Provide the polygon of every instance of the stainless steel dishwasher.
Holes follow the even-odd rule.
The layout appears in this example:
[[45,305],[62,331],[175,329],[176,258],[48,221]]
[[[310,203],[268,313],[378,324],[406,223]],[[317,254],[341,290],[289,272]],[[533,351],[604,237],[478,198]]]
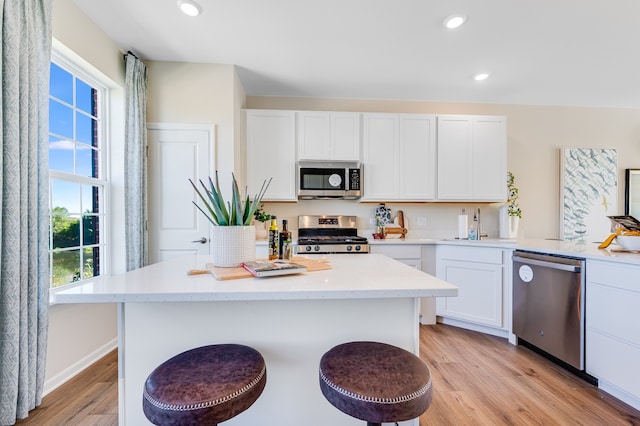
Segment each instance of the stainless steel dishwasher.
[[513,255],[513,333],[518,337],[519,343],[523,341],[561,361],[572,367],[576,373],[584,371],[585,365],[584,346],[585,264],[584,259],[566,257],[516,250]]

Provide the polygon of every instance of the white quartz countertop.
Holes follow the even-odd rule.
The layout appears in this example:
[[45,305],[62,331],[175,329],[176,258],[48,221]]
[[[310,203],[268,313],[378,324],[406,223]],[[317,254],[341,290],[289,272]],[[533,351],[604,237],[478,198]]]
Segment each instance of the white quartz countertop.
[[120,275],[99,277],[78,286],[54,293],[53,303],[155,302],[218,301],[289,300],[327,299],[357,299],[456,296],[458,287],[382,255],[347,255],[324,255],[331,263],[332,269],[285,276],[218,281],[211,275],[186,275],[189,269],[203,269],[210,260],[209,256],[183,256],[152,265]]
[[640,254],[617,252],[622,248],[614,242],[606,249],[598,249],[598,243],[580,243],[567,241],[538,239],[530,239],[514,240],[487,238],[477,241],[449,239],[408,238],[402,239],[369,240],[369,245],[411,245],[422,244],[451,245],[475,247],[482,247],[525,250],[564,256],[576,257],[588,259],[640,265]]

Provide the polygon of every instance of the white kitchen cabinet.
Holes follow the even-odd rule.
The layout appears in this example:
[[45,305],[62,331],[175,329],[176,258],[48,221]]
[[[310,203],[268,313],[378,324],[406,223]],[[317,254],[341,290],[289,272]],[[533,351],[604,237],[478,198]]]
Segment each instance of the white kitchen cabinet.
[[328,160],[351,161],[360,161],[360,113],[338,112],[297,111],[296,116],[296,126],[298,153],[298,160]]
[[436,130],[435,115],[417,114],[394,114],[368,113],[363,115],[363,177],[364,185],[362,201],[429,201],[435,199]]
[[507,197],[506,184],[507,175],[506,136],[506,117],[495,116],[439,115],[437,136],[438,140],[438,164],[437,196],[438,200],[461,201],[505,201]]
[[472,246],[466,247],[459,245],[438,245],[436,252],[436,276],[459,287],[458,297],[443,297],[437,299],[437,313],[442,319],[443,324],[453,319],[452,324],[501,336],[506,338],[509,328],[507,312],[510,308],[509,298],[511,293],[507,291],[505,283],[509,283],[508,276],[509,268],[504,265],[510,261],[509,250]]
[[587,260],[586,275],[586,297],[585,320],[586,334],[585,338],[586,346],[585,350],[586,372],[598,378],[600,388],[640,410],[640,368],[638,364],[640,357],[640,311],[640,287],[637,280],[640,275],[640,266],[618,264],[610,262]]
[[294,111],[268,110],[248,110],[246,114],[246,133],[247,153],[246,157],[247,183],[250,194],[256,194],[260,189],[264,180],[272,179],[270,186],[263,199],[265,201],[296,201],[296,156],[295,133],[295,115]]
[[[385,255],[405,264],[428,273],[435,274],[434,269],[435,257],[433,254],[434,245],[410,245],[403,241],[397,241],[397,243],[390,242],[383,244],[370,244],[370,252]],[[436,309],[435,298],[422,298],[420,310],[420,324],[436,324]]]
[[422,249],[420,245],[406,245],[406,243],[400,242],[397,244],[370,244],[370,252],[376,254],[382,254],[392,258],[405,264],[413,267],[421,271],[422,255]]

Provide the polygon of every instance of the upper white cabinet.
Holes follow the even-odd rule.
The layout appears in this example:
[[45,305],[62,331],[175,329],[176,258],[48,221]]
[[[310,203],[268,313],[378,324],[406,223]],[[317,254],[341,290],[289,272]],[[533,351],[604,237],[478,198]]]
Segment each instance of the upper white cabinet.
[[348,112],[328,112],[298,111],[296,115],[296,125],[298,152],[298,160],[329,160],[360,161],[360,114]]
[[505,201],[507,197],[506,182],[507,177],[506,136],[506,117],[496,116],[438,115],[438,187],[437,196],[438,200],[459,201]]
[[362,201],[426,201],[435,199],[436,128],[435,116],[422,114],[399,114],[365,113],[363,117],[363,192]]
[[294,111],[270,110],[247,110],[246,119],[247,130],[246,135],[247,148],[246,165],[249,195],[258,193],[264,180],[273,179],[263,201],[297,201],[296,190],[296,172],[295,115]]

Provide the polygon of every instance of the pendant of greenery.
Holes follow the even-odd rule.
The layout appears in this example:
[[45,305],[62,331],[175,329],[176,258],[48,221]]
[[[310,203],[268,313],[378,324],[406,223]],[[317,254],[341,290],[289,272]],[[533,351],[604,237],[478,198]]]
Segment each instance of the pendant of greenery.
[[517,202],[519,195],[519,191],[514,182],[514,175],[509,170],[508,175],[508,182],[507,180],[509,196],[508,194],[508,201],[508,206],[507,215],[515,217],[522,218],[522,212]]
[[201,180],[199,181],[204,191],[200,191],[195,183],[190,178],[189,181],[204,205],[204,208],[200,207],[194,200],[194,204],[214,226],[250,226],[257,209],[272,180],[264,181],[258,194],[251,200],[246,189],[244,196],[241,197],[234,174],[232,172],[232,197],[231,201],[226,203],[220,190],[218,176],[217,170],[215,176],[215,183],[209,176],[208,181],[208,186]]

